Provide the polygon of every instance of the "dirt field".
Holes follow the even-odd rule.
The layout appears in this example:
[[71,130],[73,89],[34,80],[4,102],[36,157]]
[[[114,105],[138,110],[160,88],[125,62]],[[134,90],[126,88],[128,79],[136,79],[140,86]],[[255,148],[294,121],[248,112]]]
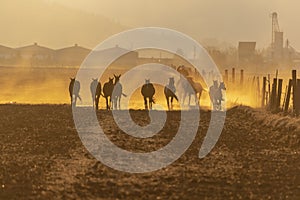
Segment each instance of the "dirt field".
[[[132,174],[116,171],[105,166],[93,158],[82,145],[74,126],[71,109],[68,105],[0,105],[0,112],[0,163],[0,199],[99,199],[300,199],[300,132],[298,126],[299,120],[268,115],[246,107],[237,107],[228,111],[225,126],[220,139],[211,153],[203,159],[198,159],[198,153],[210,119],[210,112],[204,110],[201,114],[200,125],[196,139],[188,150],[181,158],[171,165],[155,172],[142,174]],[[134,151],[146,151],[156,149],[168,143],[174,135],[170,131],[175,131],[180,119],[180,112],[174,112],[168,113],[168,122],[163,130],[157,135],[150,139],[135,139],[119,132],[109,112],[101,111],[98,114],[100,123],[104,128],[109,138],[121,147]],[[147,114],[143,111],[133,111],[132,116],[138,122],[147,122]]]

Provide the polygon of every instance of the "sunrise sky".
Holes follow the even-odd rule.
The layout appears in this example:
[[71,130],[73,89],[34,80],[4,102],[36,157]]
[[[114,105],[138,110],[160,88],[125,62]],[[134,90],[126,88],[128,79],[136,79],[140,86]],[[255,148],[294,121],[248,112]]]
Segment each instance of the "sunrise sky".
[[130,28],[148,26],[158,26],[170,28],[180,31],[187,34],[200,41],[213,44],[216,38],[220,43],[225,42],[236,46],[238,41],[257,41],[259,48],[266,47],[270,42],[271,38],[271,19],[269,15],[274,11],[278,12],[279,16],[280,27],[285,33],[285,38],[289,39],[293,47],[300,50],[300,11],[299,13],[300,2],[296,0],[253,0],[249,1],[233,0],[187,0],[189,1],[175,0],[154,1],[146,0],[33,0],[0,0],[0,22],[1,26],[0,37],[0,44],[13,47],[31,44],[35,42],[53,48],[57,48],[74,45],[76,43],[87,47],[92,48],[111,35]]

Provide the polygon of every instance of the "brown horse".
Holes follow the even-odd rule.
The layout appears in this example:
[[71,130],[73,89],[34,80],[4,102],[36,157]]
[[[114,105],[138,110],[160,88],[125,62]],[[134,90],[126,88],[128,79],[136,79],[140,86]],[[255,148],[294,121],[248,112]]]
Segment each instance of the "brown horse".
[[142,86],[141,93],[143,95],[144,101],[145,109],[148,110],[148,100],[149,102],[149,109],[152,110],[152,104],[155,103],[154,99],[153,97],[155,93],[155,89],[152,83],[150,83],[150,79],[146,79],[145,82],[146,83]]
[[103,89],[103,94],[105,95],[103,95],[106,100],[106,109],[109,110],[111,109],[112,99],[112,94],[114,87],[113,78],[109,78],[109,81],[104,84]]
[[200,101],[202,93],[204,89],[200,83],[199,82],[195,82],[192,77],[187,77],[187,82],[188,80],[189,84],[187,84],[184,90],[185,91],[183,99],[183,103],[184,102],[187,95],[189,97],[188,104],[189,106],[190,104],[191,95],[194,94],[195,98],[195,103],[196,105],[200,105]]

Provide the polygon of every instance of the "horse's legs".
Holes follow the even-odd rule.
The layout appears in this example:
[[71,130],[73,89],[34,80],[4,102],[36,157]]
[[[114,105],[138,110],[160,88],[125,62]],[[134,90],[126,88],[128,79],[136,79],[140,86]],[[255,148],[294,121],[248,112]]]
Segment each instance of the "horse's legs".
[[200,107],[200,101],[202,93],[202,91],[199,92],[198,100],[198,104]]
[[73,105],[73,95],[70,95],[70,101],[72,107]]
[[113,109],[113,104],[114,100],[111,95],[110,97],[109,95],[109,110]]
[[92,96],[92,98],[93,110],[95,107],[95,96]]
[[214,99],[213,104],[213,110],[217,110],[218,106],[218,100]]
[[170,109],[169,102],[169,98],[166,94],[165,98],[166,96],[167,105],[169,111]]
[[98,110],[98,106],[99,102],[97,101],[99,100],[96,96],[95,101],[95,102],[94,104],[93,102],[93,107],[94,109],[94,105],[95,103],[95,110]]
[[191,98],[191,94],[189,94],[188,105],[188,106],[192,105],[190,103]]
[[221,100],[218,100],[218,110],[221,110]]
[[78,96],[76,95],[75,94],[74,101],[74,107],[76,107],[77,101]]
[[111,95],[109,98],[109,106],[110,110],[113,110],[114,108],[114,100]]
[[149,106],[150,110],[152,110],[153,98],[153,97],[152,95],[149,99]]
[[174,97],[172,95],[171,100],[171,110],[173,110],[173,101]]
[[114,109],[117,110],[119,109],[118,105],[119,99],[119,97],[117,96],[113,99],[114,101]]
[[179,94],[180,103],[183,105],[183,93],[182,92],[180,93]]
[[147,99],[148,98],[144,97],[144,102],[145,110],[148,110]]
[[106,102],[106,109],[109,110],[108,99],[109,98],[105,96]]
[[121,109],[121,103],[120,105],[121,99],[121,95],[118,100],[119,105],[118,109],[119,108],[120,111]]
[[96,110],[98,110],[99,106],[99,102],[100,96],[96,96],[95,102]]
[[116,109],[116,97],[112,97],[111,95],[110,99],[111,97],[111,109],[114,110]]
[[115,110],[118,110],[118,98],[117,95],[114,99],[115,102],[114,103],[115,106],[114,107]]
[[184,107],[185,101],[187,94],[188,93],[184,92],[182,98],[182,104]]
[[200,100],[202,92],[199,92],[197,96],[197,93],[195,93],[195,101],[196,105],[200,106]]

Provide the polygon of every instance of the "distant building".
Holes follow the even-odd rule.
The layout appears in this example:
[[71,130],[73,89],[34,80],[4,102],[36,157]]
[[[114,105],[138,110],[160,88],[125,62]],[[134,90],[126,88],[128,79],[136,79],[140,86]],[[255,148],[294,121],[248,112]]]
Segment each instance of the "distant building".
[[110,62],[110,60],[105,60],[108,58],[115,57],[119,55],[122,55],[114,61],[111,65],[113,66],[132,67],[136,66],[138,61],[138,52],[134,51],[131,51],[127,49],[122,48],[117,45],[114,47],[110,48],[99,51],[93,51],[93,56],[95,56],[98,58],[94,60],[103,59],[103,63]]
[[55,60],[58,66],[80,66],[81,64],[91,51],[91,50],[77,45],[76,43],[74,46],[60,49],[56,50],[55,55]]
[[20,57],[24,59],[32,59],[33,57],[37,59],[43,60],[44,59],[54,58],[54,50],[46,47],[40,46],[36,43],[32,44],[34,45],[23,46],[25,47],[20,47],[16,49]]
[[54,50],[46,47],[40,46],[36,43],[35,43],[32,45],[21,47],[16,49],[18,55],[24,64],[25,63],[29,63],[32,65],[52,65],[54,64],[54,60],[55,52]]
[[0,59],[3,60],[9,60],[15,58],[17,54],[15,50],[12,48],[0,45]]
[[283,60],[283,52],[284,54],[283,49],[284,51],[283,45],[284,41],[283,40],[283,32],[275,32],[275,37],[273,47],[272,56],[271,54],[272,58],[273,61],[279,63],[277,62],[282,62]]

